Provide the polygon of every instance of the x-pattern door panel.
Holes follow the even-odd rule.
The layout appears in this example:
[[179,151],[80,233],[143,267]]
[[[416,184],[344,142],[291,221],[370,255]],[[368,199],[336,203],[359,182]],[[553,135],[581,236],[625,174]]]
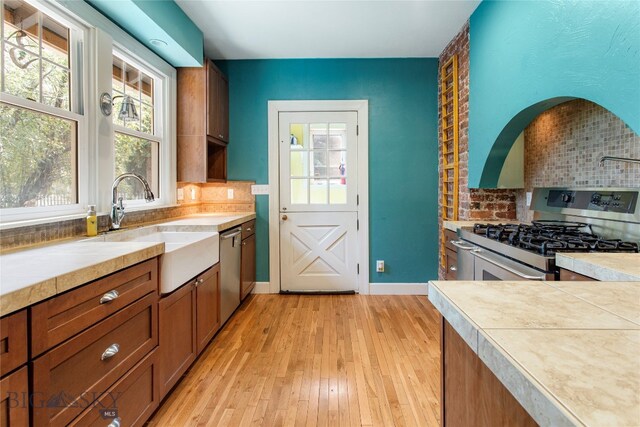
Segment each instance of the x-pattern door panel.
[[293,290],[310,291],[329,290],[333,291],[354,290],[356,282],[356,239],[354,238],[356,230],[357,213],[353,212],[332,213],[328,219],[326,213],[286,213],[287,219],[281,222],[281,243],[282,281],[283,285],[294,284]]

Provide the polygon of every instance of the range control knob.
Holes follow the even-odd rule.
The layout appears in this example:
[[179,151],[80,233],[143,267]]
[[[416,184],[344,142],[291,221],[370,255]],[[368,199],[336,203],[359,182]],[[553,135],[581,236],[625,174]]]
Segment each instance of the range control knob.
[[572,201],[572,197],[570,193],[563,193],[561,196],[562,202],[566,203],[570,203]]
[[594,193],[591,198],[591,203],[595,205],[599,205],[601,201],[601,195],[598,193]]

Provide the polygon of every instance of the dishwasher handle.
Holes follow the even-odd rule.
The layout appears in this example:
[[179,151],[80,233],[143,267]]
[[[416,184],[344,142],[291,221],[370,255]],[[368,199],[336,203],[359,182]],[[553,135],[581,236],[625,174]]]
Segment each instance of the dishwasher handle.
[[224,233],[220,235],[220,239],[224,240],[228,239],[233,238],[241,234],[242,230],[240,229],[237,230],[232,232]]

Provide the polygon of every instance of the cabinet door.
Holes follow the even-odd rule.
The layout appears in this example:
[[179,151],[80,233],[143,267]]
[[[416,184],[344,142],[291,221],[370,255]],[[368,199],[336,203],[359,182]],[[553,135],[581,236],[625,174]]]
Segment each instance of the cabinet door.
[[0,380],[0,427],[25,427],[29,426],[29,402],[26,398],[28,395],[28,379],[27,368],[26,366],[17,371]]
[[225,142],[229,142],[229,93],[228,82],[225,76],[219,73],[218,78],[218,124],[219,122],[218,131],[218,137]]
[[220,139],[219,135],[221,134],[219,115],[219,94],[218,92],[220,88],[219,81],[219,73],[212,61],[208,60],[207,63],[207,135]]
[[213,337],[219,328],[220,324],[220,291],[219,287],[220,277],[220,272],[219,263],[198,277],[196,280],[196,302],[197,306],[196,313],[196,319],[197,353],[200,354]]
[[0,321],[0,375],[4,375],[21,365],[27,363],[27,310],[25,309],[16,313],[3,317]]
[[240,299],[243,300],[250,294],[255,285],[256,277],[256,248],[255,233],[242,241],[241,256],[241,282]]
[[196,337],[195,333],[196,299],[194,282],[192,281],[160,300],[159,305],[159,348],[160,356],[159,371],[160,395],[162,399],[178,381],[196,358]]

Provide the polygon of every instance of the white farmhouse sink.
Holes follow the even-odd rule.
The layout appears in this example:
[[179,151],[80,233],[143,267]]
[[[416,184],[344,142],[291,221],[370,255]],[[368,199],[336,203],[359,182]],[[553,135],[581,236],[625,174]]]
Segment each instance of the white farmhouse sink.
[[128,239],[128,241],[147,242],[165,242],[165,252],[160,258],[160,290],[161,294],[169,293],[219,261],[219,237],[217,232],[185,232],[161,231]]

